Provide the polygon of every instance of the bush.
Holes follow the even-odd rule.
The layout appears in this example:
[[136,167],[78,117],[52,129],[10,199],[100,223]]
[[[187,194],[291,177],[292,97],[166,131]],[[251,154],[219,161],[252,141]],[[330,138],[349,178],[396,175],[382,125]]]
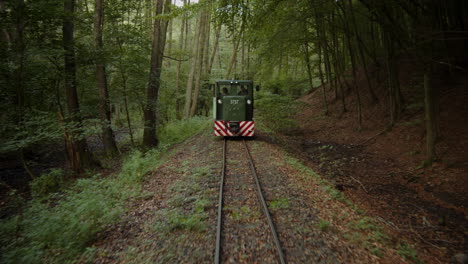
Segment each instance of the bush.
[[117,220],[123,211],[122,202],[119,198],[121,196],[118,189],[112,188],[113,180],[101,180],[95,178],[79,180],[72,189],[67,191],[66,194],[51,200],[58,200],[53,207],[46,203],[37,200],[32,200],[21,216],[12,218],[0,224],[0,232],[5,235],[1,239],[3,255],[6,262],[13,263],[63,263],[78,256],[95,237],[97,233],[103,230],[106,225]]
[[[263,90],[270,92],[274,94],[285,96],[290,96],[294,98],[298,98],[303,95],[305,91],[309,90],[310,88],[309,82],[305,79],[294,79],[290,77],[286,76],[280,76],[272,79],[270,75],[269,78],[263,82],[262,89]],[[317,82],[316,85],[320,85]]]
[[302,106],[301,103],[294,100],[290,97],[277,95],[273,94],[264,94],[259,96],[255,103],[258,111],[256,114],[256,120],[257,120],[268,129],[274,132],[285,132],[288,130],[293,129],[297,127],[297,123],[290,117],[299,111]]
[[[129,155],[124,162],[122,169],[118,176],[103,179],[98,175],[92,178],[77,180],[75,184],[61,195],[57,194],[31,200],[24,210],[22,214],[0,222],[0,245],[4,261],[8,263],[64,263],[74,259],[87,250],[89,245],[96,237],[98,233],[103,231],[110,224],[116,222],[120,219],[120,215],[125,211],[125,202],[141,195],[141,183],[147,173],[159,164],[155,161],[160,152],[154,149],[144,154],[137,151]],[[49,173],[41,176],[33,185],[40,192],[45,185],[49,188],[54,185],[48,182],[54,182],[64,174],[58,170],[54,170]]]
[[[142,196],[141,189],[141,184],[147,174],[163,162],[160,157],[162,152],[168,148],[163,147],[143,153],[139,151],[131,152],[124,160],[121,171],[116,177],[103,178],[98,175],[88,179],[79,179],[71,187],[59,194],[49,194],[58,190],[64,181],[64,172],[58,169],[52,170],[48,173],[42,175],[33,182],[31,187],[35,196],[25,207],[21,214],[0,221],[0,244],[2,263],[71,263],[83,254],[88,254],[94,252],[89,246],[108,225],[119,221],[121,214],[125,212],[125,205],[128,201]],[[189,120],[173,122],[162,129],[161,141],[166,145],[180,142],[204,129],[208,123],[208,118],[194,118]],[[177,228],[200,230],[204,227],[198,223],[203,219],[204,215],[200,213],[194,218],[182,216],[175,218],[173,225]]]
[[47,173],[41,174],[38,178],[34,179],[31,183],[31,192],[34,197],[42,196],[53,192],[57,192],[63,184],[65,179],[65,172],[61,169],[52,169]]
[[211,119],[204,117],[197,116],[190,119],[172,121],[168,123],[162,128],[159,131],[159,137],[161,144],[166,145],[170,145],[174,144],[179,143],[192,136],[198,133],[207,127]]

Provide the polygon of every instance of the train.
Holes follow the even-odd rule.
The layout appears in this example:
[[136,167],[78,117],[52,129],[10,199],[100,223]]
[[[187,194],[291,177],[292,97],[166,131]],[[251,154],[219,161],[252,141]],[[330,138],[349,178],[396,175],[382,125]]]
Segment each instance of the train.
[[[209,86],[213,91],[213,107],[214,129],[214,135],[222,137],[255,137],[255,123],[253,119],[254,110],[254,83],[250,80],[217,80]],[[258,85],[255,88],[256,91],[260,90]]]

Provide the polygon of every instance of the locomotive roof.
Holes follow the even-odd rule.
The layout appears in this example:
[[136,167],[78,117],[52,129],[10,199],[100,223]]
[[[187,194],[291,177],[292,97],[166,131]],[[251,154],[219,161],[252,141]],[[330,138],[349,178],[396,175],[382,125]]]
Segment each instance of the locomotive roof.
[[249,80],[216,80],[216,83],[225,84],[250,84],[254,82],[250,80]]

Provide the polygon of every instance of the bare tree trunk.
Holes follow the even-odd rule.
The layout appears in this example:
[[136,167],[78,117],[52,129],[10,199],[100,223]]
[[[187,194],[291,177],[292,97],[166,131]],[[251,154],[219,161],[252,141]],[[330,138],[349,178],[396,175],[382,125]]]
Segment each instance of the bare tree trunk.
[[[144,111],[144,123],[145,125],[143,137],[143,145],[151,147],[157,146],[158,142],[156,134],[157,117],[156,112],[156,108],[160,85],[160,79],[162,68],[162,64],[164,52],[168,22],[157,18],[154,23],[153,45],[152,46],[150,73],[147,91],[147,100]],[[164,4],[164,12],[169,14],[170,8],[171,0],[157,0],[156,5],[156,16],[162,14],[163,10],[163,2]]]
[[197,62],[198,66],[197,67],[197,71],[195,83],[195,90],[193,94],[193,98],[191,107],[190,116],[190,118],[194,116],[197,108],[198,102],[198,97],[201,84],[201,80],[203,69],[203,59],[205,46],[205,42],[207,37],[206,30],[208,29],[206,26],[207,21],[208,17],[208,12],[206,11],[202,11],[201,13],[200,30],[200,34],[199,41],[198,45],[199,49],[197,53],[198,55]]
[[210,61],[207,71],[209,76],[211,73],[212,67],[214,62],[217,51],[218,50],[219,40],[221,32],[222,25],[219,25],[217,29],[216,30],[215,34],[215,38],[213,50]]
[[[190,37],[189,32],[191,32],[191,28],[190,19],[187,15],[185,22],[186,24],[185,29],[186,27],[185,37],[186,35],[185,41],[185,45],[184,49],[186,50],[190,43]],[[188,2],[187,4],[187,0],[184,0],[184,6],[188,5],[189,7],[190,5],[190,0],[188,0]],[[196,33],[194,37],[195,39],[196,35]]]
[[203,57],[204,61],[203,66],[204,71],[203,72],[203,78],[208,78],[209,73],[208,70],[210,61],[209,52],[210,41],[211,21],[211,6],[212,2],[210,0],[210,4],[208,8],[206,21],[205,24],[205,31],[206,39],[204,42],[205,45]]
[[[173,20],[172,18],[169,22],[168,20],[168,25],[169,37],[167,51],[168,56],[171,56],[172,52],[172,48],[173,32]],[[171,63],[171,59],[167,60],[167,66],[170,67]],[[174,1],[175,3],[175,0]]]
[[346,5],[342,8],[344,19],[345,36],[347,41],[348,50],[351,62],[352,68],[353,78],[354,82],[354,86],[356,94],[357,103],[358,125],[358,129],[361,130],[362,128],[362,114],[360,93],[358,87],[357,82],[356,65],[354,52],[352,46],[351,36],[352,32],[349,28],[348,22],[348,17],[346,11]]
[[318,50],[320,51],[318,52],[319,64],[318,62],[319,74],[321,83],[323,100],[324,108],[325,109],[324,114],[327,115],[328,115],[328,106],[326,96],[325,85],[323,72],[322,67],[322,49],[319,45]]
[[241,79],[245,79],[245,41],[243,36],[242,40],[242,44],[241,57],[241,77],[242,75]]
[[233,54],[232,54],[228,69],[225,78],[226,80],[230,78],[233,66],[237,60],[237,53],[240,42],[242,37],[243,31],[243,25],[242,23],[237,40],[234,40]]
[[[321,83],[323,100],[324,108],[325,109],[324,114],[328,116],[328,106],[326,97],[325,84],[323,72],[322,67],[322,50],[328,48],[326,47],[325,32],[323,31],[322,24],[322,18],[317,14],[319,13],[315,12],[316,23],[318,39],[318,55],[319,63],[318,61],[319,74]],[[324,71],[328,72],[327,67]]]
[[[176,110],[176,118],[181,120],[182,116],[182,115],[180,107],[181,102],[180,101],[180,78],[182,61],[178,61],[177,63],[176,78],[176,96],[175,100]],[[179,52],[183,50],[184,44],[184,37],[185,21],[186,17],[183,17],[181,23],[181,27],[179,41]],[[185,0],[184,3],[186,2]]]
[[[65,70],[64,68],[65,78],[65,89],[67,100],[67,106],[70,117],[68,118],[77,126],[74,128],[80,128],[82,127],[76,83],[76,67],[74,47],[74,20],[75,0],[66,0],[64,3],[64,14],[65,12],[63,23],[63,46],[65,51],[64,58]],[[75,134],[73,130],[70,132],[65,131],[65,136],[67,144],[67,149],[72,169],[77,173],[81,173],[86,168],[92,167],[95,163],[91,154],[88,150],[86,140]]]
[[187,82],[186,96],[185,101],[184,114],[184,118],[187,118],[186,119],[190,117],[190,109],[192,101],[192,95],[193,85],[195,74],[197,59],[198,46],[199,42],[198,40],[200,36],[200,32],[201,16],[198,22],[198,26],[196,27],[195,38],[195,42],[192,49],[191,60],[191,66]]
[[426,165],[431,165],[433,161],[434,161],[436,157],[435,152],[435,146],[436,136],[437,132],[435,124],[435,114],[434,95],[431,77],[432,73],[431,72],[430,65],[424,75],[424,80],[425,102],[425,108],[426,130],[426,162],[425,160]]
[[393,41],[389,35],[389,33],[382,33],[384,34],[386,50],[386,62],[388,78],[389,99],[390,103],[390,125],[393,126],[398,120],[400,118],[402,106],[402,98],[399,86],[398,71],[398,66],[396,61],[394,49],[394,45]]
[[361,42],[358,43],[359,38],[360,39],[355,17],[351,0],[349,2],[350,8],[350,12],[355,35],[356,37],[356,45],[358,49],[362,65],[363,65],[364,69],[365,76],[367,81],[368,90],[371,97],[372,102],[374,103],[378,102],[377,96],[375,94],[372,88],[367,68],[367,64],[365,59],[363,50],[363,46]]
[[115,140],[113,131],[111,127],[111,116],[106,72],[105,67],[105,61],[103,51],[103,43],[102,36],[104,21],[104,0],[96,0],[95,3],[94,28],[94,42],[95,48],[98,53],[96,60],[96,70],[97,84],[99,92],[99,113],[102,125],[102,136],[104,148],[108,156],[113,156],[119,153]]
[[304,57],[307,69],[308,79],[310,88],[309,88],[311,92],[313,89],[313,79],[311,69],[310,57],[309,50],[309,46],[307,42],[306,41],[303,45],[304,53]]

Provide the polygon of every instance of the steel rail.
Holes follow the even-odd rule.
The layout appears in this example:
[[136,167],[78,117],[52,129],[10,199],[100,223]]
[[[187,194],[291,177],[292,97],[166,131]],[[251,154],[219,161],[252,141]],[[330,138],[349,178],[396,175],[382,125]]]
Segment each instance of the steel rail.
[[218,209],[217,230],[216,239],[215,260],[215,264],[219,264],[221,263],[220,259],[221,251],[221,242],[222,220],[223,198],[223,191],[225,174],[226,156],[226,144],[227,140],[228,139],[224,138],[223,149],[223,162],[221,176],[219,195]]
[[243,139],[244,146],[248,156],[252,173],[256,182],[258,197],[262,205],[264,213],[267,218],[268,223],[270,227],[274,240],[281,264],[285,264],[286,263],[285,259],[277,233],[270,214],[268,208],[268,207],[263,196],[259,180],[256,171],[251,154],[248,148],[245,140]]
[[[279,241],[278,236],[266,203],[262,193],[260,184],[253,161],[251,154],[244,139],[243,139],[244,146],[249,160],[251,171],[256,183],[258,197],[262,205],[264,213],[267,219],[268,224],[271,230],[278,254],[279,258],[281,264],[286,264],[285,258]],[[221,234],[222,230],[223,200],[223,193],[225,176],[226,160],[226,152],[227,140],[225,137],[223,145],[223,161],[220,184],[219,197],[218,208],[217,231],[216,238],[215,261],[214,259],[215,264],[221,264]]]

